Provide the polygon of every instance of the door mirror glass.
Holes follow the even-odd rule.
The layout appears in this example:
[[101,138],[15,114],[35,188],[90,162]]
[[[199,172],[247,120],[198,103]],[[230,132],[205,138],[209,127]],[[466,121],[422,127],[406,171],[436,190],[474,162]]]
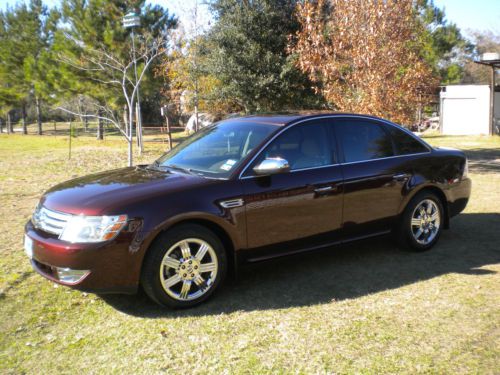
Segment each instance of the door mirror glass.
[[264,176],[278,174],[282,173],[286,173],[290,171],[290,167],[288,161],[285,159],[277,157],[278,158],[265,158],[263,161],[253,168],[254,173],[259,176]]

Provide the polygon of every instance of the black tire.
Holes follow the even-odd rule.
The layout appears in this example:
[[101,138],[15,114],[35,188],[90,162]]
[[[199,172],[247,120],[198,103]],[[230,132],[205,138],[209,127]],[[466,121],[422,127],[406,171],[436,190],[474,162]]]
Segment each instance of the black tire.
[[[227,270],[227,264],[226,253],[223,245],[219,238],[214,233],[204,226],[195,224],[185,224],[173,228],[161,234],[155,240],[148,250],[143,264],[141,276],[141,283],[145,292],[152,300],[161,305],[172,308],[188,308],[196,305],[208,299],[214,292],[225,278]],[[198,287],[195,280],[191,280],[190,284],[192,288],[198,288],[203,294],[196,298],[188,300],[181,300],[182,290],[176,298],[168,294],[174,292],[170,289],[163,286],[166,281],[166,272],[170,272],[172,276],[181,277],[184,272],[180,270],[181,266],[187,264],[183,257],[179,259],[180,264],[176,272],[173,267],[166,268],[162,263],[168,251],[177,244],[187,239],[198,240],[206,243],[212,248],[213,252],[207,251],[210,260],[214,252],[217,260],[210,263],[217,263],[216,275],[212,280],[210,286],[205,288]],[[174,284],[173,288],[178,286],[183,287],[185,280],[180,280],[178,284]],[[207,275],[201,273],[201,261],[200,263],[199,276]],[[180,251],[180,247],[176,247],[174,251]],[[194,255],[191,259],[195,260]]]
[[[433,192],[424,190],[413,197],[407,205],[402,215],[397,231],[397,239],[399,244],[403,249],[417,252],[421,252],[429,250],[437,243],[442,232],[444,224],[444,208],[440,199]],[[411,226],[413,216],[416,212],[418,206],[420,209],[422,203],[427,201],[432,201],[438,209],[439,221],[439,226],[433,238],[427,243],[418,242],[414,234],[414,227],[417,234],[419,227]],[[421,241],[425,241],[424,237]]]

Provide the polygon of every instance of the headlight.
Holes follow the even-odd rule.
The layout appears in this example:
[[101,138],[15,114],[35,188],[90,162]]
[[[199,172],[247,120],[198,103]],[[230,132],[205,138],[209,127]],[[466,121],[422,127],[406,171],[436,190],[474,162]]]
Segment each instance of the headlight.
[[62,232],[59,237],[60,239],[68,242],[77,243],[100,242],[110,240],[116,237],[120,231],[124,228],[127,223],[127,215],[111,216],[87,216],[79,215],[77,216],[72,216],[67,222]]

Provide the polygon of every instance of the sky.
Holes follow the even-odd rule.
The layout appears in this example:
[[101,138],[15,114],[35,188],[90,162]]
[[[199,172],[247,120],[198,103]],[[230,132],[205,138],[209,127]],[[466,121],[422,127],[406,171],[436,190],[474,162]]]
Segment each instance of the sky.
[[[477,30],[494,30],[500,33],[500,0],[433,0],[438,7],[445,8],[446,15],[448,20],[457,24],[467,36],[468,31]],[[181,20],[189,18],[190,9],[194,7],[195,1],[203,2],[199,0],[148,0],[149,3],[160,4],[179,16]],[[12,5],[20,1],[28,1],[26,0],[0,0],[0,9],[5,9],[7,5]],[[57,6],[61,0],[43,0],[48,6]]]

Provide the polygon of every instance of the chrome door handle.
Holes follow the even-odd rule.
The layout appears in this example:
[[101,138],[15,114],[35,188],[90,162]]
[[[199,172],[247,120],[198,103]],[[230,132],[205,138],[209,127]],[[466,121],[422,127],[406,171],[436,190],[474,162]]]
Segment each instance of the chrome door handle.
[[323,187],[314,189],[314,192],[319,193],[327,192],[329,191],[333,191],[337,189],[337,187],[330,186],[327,186]]
[[411,175],[407,173],[401,173],[393,176],[393,180],[400,181],[405,180],[411,177]]

